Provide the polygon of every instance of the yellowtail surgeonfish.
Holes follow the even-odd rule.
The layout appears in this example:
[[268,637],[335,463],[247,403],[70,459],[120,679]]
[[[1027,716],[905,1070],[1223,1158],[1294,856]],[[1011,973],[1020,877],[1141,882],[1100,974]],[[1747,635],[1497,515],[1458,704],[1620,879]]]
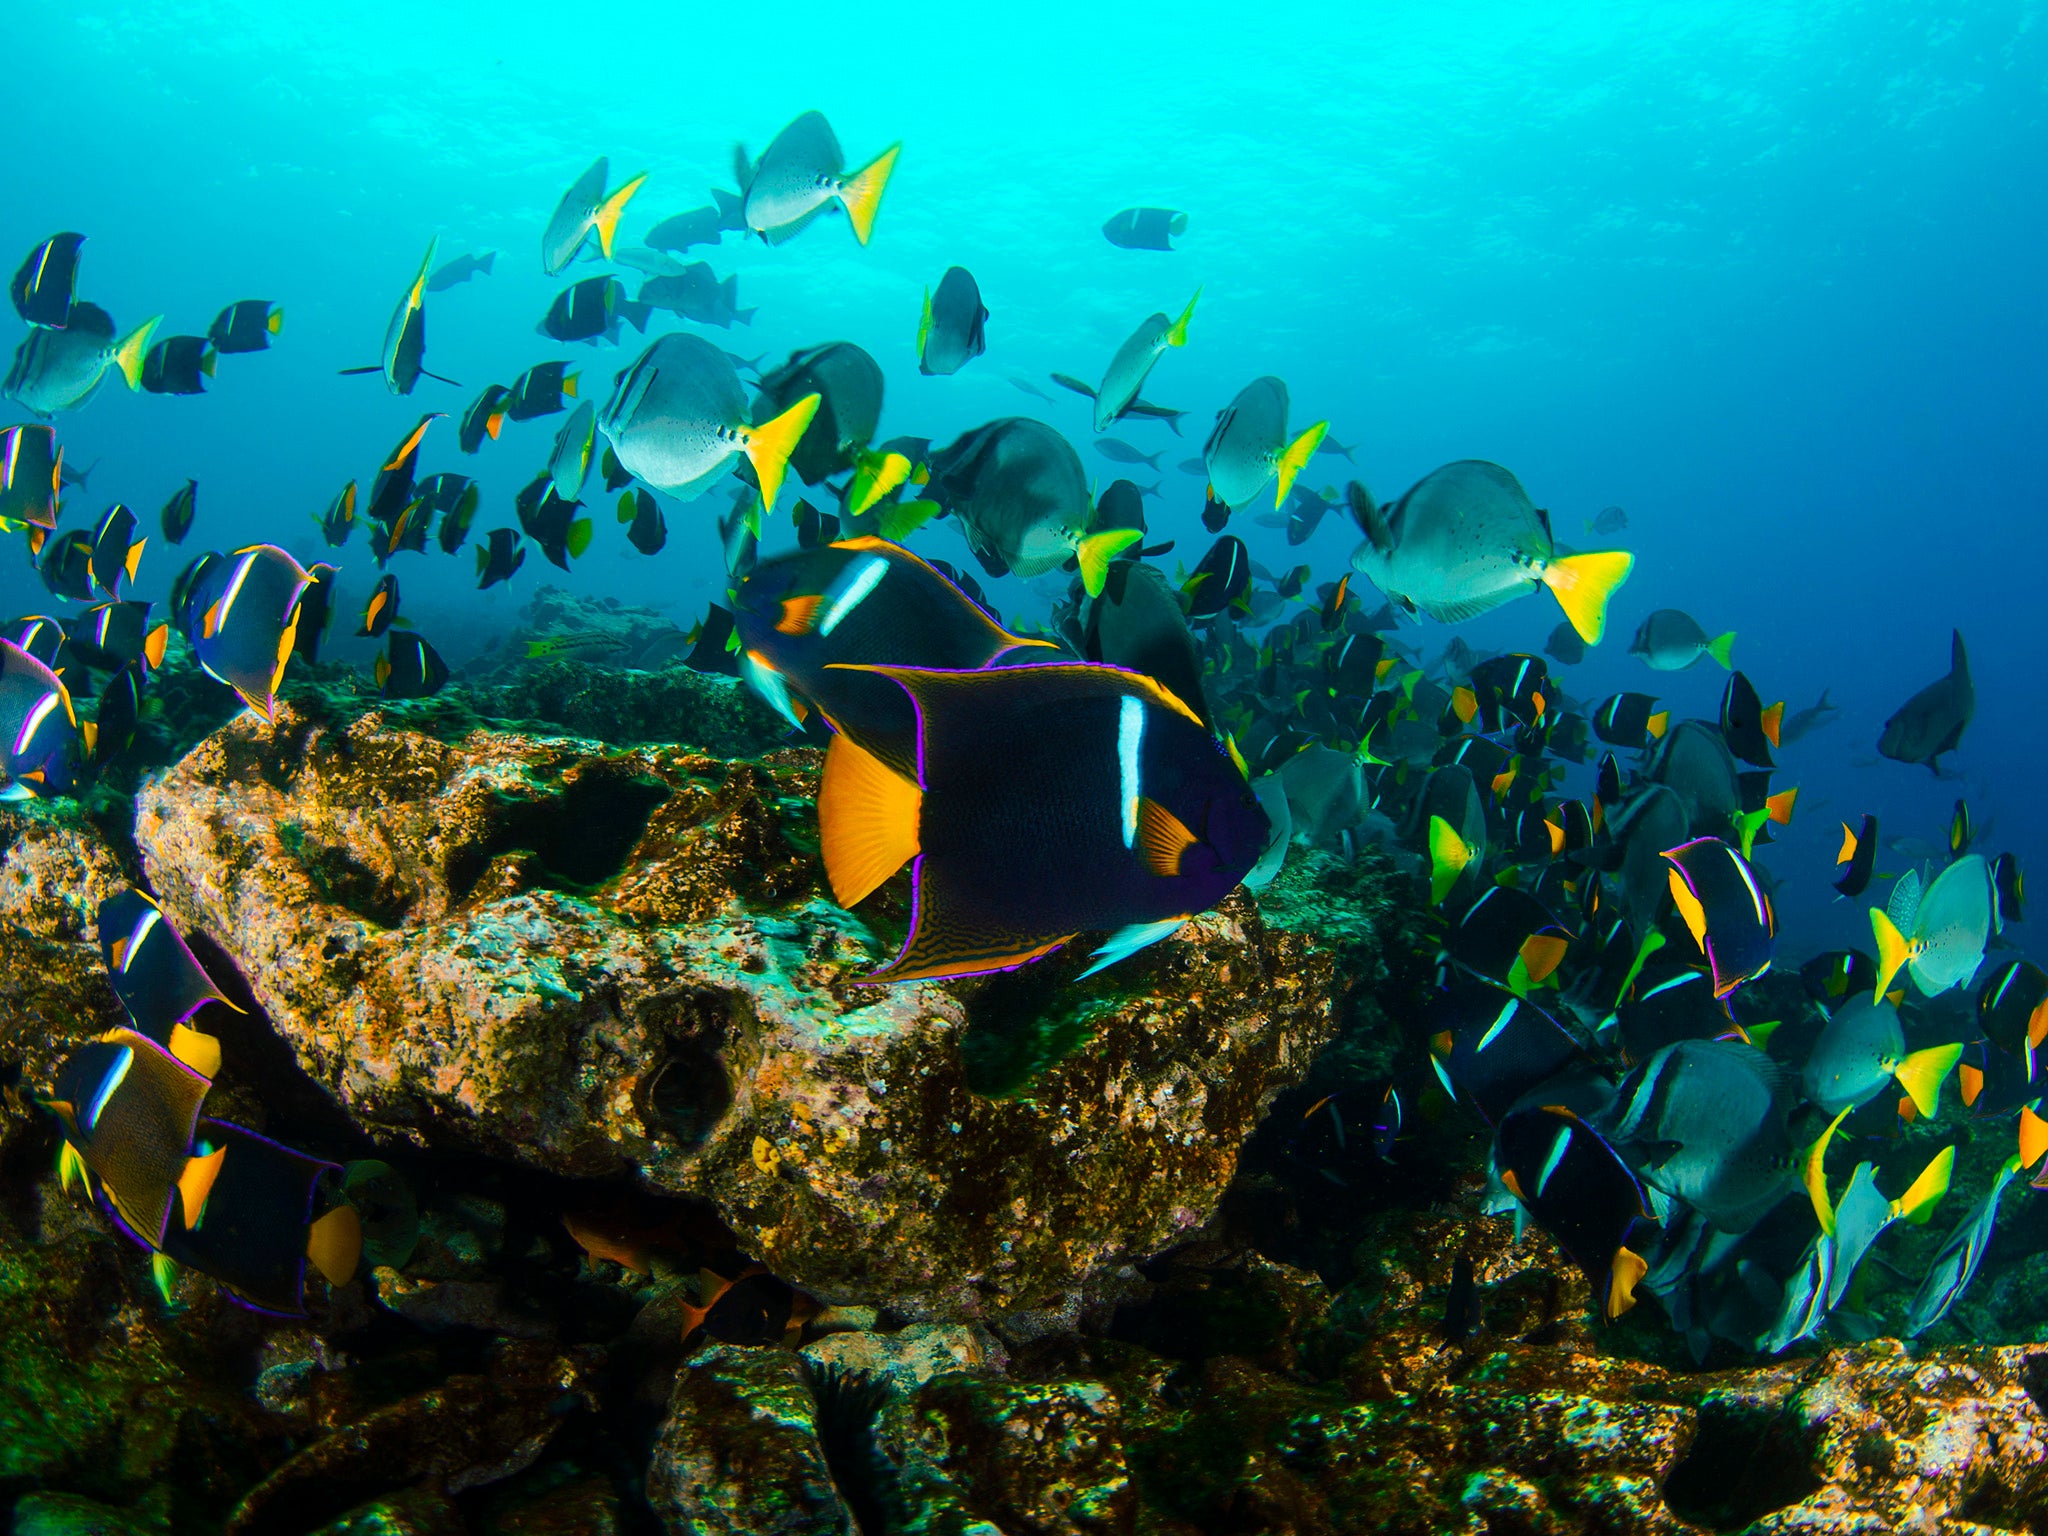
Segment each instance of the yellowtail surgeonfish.
[[1463,459],[1433,470],[1384,512],[1354,485],[1351,507],[1366,537],[1352,555],[1352,566],[1397,604],[1443,622],[1458,622],[1482,614],[1539,588],[1548,588],[1582,639],[1593,645],[1604,635],[1607,601],[1632,570],[1633,555],[1618,551],[1561,555],[1555,549],[1547,513],[1535,506],[1514,475],[1497,464]]

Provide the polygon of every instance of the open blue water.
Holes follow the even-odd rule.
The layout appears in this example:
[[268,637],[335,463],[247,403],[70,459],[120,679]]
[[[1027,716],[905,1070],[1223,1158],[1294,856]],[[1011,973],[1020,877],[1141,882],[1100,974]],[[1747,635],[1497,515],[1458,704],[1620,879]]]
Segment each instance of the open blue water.
[[[1799,820],[1770,857],[1797,950],[1866,937],[1860,905],[1825,903],[1838,821],[1877,810],[1887,832],[1939,840],[1952,799],[1967,793],[1988,845],[2040,864],[2041,642],[2048,399],[2041,249],[2048,236],[2048,46],[2035,3],[1105,7],[774,7],[210,3],[169,8],[83,3],[14,9],[0,244],[8,264],[56,229],[88,232],[80,290],[126,326],[154,313],[193,333],[235,298],[276,299],[287,319],[275,351],[225,359],[205,398],[131,396],[114,385],[57,424],[71,463],[99,463],[67,522],[123,498],[146,520],[185,477],[200,480],[200,519],[187,550],[271,539],[313,559],[316,513],[430,408],[459,413],[480,386],[546,357],[576,356],[596,396],[638,348],[560,347],[533,332],[560,280],[541,274],[537,235],[560,192],[597,153],[650,178],[625,217],[623,241],[727,185],[734,139],[756,150],[802,109],[824,110],[856,165],[899,137],[906,145],[868,249],[837,219],[776,250],[732,236],[708,256],[760,316],[718,339],[750,357],[844,337],[873,351],[890,378],[882,431],[939,438],[1001,414],[1039,414],[1069,433],[1104,484],[1125,470],[1088,452],[1086,402],[1032,400],[1008,377],[1094,376],[1137,318],[1204,290],[1188,347],[1161,363],[1147,396],[1189,410],[1186,437],[1128,422],[1117,434],[1164,457],[1152,527],[1199,555],[1202,483],[1172,466],[1198,453],[1211,413],[1259,373],[1287,379],[1298,426],[1326,416],[1382,498],[1449,458],[1488,457],[1512,467],[1570,542],[1602,505],[1625,506],[1638,570],[1615,604],[1607,644],[1566,682],[1584,700],[1627,685],[1710,716],[1723,674],[1651,675],[1624,653],[1639,618],[1667,604],[1739,634],[1735,656],[1768,700],[1832,694],[1842,719],[1785,754],[1780,782],[1804,785]],[[597,544],[568,577],[533,557],[510,588],[477,595],[468,553],[402,563],[406,613],[457,662],[544,581],[666,606],[687,626],[724,585],[706,502],[647,560],[599,506]],[[334,370],[374,361],[391,307],[437,234],[443,255],[497,247],[497,275],[430,298],[428,366],[463,382],[401,398]],[[1883,717],[1946,666],[1951,625],[1969,641],[1980,706],[1949,783],[1874,755]],[[919,378],[913,344],[922,289],[954,262],[973,269],[991,311],[989,352],[954,378]],[[437,426],[421,467],[479,474],[486,494],[476,531],[512,522],[510,497],[544,462],[558,418],[516,426],[472,460]],[[1111,212],[1145,202],[1187,209],[1191,227],[1175,254],[1119,251],[1097,232]],[[1478,647],[1539,649],[1559,614],[1540,593],[1459,630]],[[0,614],[49,607],[32,570],[0,561]],[[343,619],[357,613],[375,575],[360,536],[343,556]],[[1333,578],[1349,554],[1349,525],[1333,516],[1302,555]],[[1277,531],[1233,523],[1274,569],[1292,563]],[[148,553],[139,594],[161,599],[180,560]],[[991,591],[1010,611],[1041,612],[1045,597],[1005,581]],[[1339,485],[1349,465],[1319,456],[1309,481]],[[961,552],[943,525],[919,537],[930,554]]]

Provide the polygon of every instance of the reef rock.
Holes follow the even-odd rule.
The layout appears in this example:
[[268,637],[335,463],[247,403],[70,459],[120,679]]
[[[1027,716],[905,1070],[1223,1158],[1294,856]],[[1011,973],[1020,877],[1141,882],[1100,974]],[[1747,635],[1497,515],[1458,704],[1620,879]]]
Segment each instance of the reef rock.
[[56,1064],[78,1044],[122,1020],[121,1008],[106,980],[95,933],[98,903],[128,882],[129,874],[107,839],[74,801],[31,801],[0,805],[0,1079],[24,1081],[31,1086],[48,1082]]
[[1124,1284],[1130,1262],[1166,1248],[1212,1214],[1270,1094],[1296,1080],[1332,1030],[1332,961],[1304,937],[1269,928],[1240,896],[1173,941],[1082,986],[1079,955],[968,983],[875,988],[857,982],[899,942],[907,904],[901,883],[878,896],[866,921],[830,904],[812,839],[819,754],[798,748],[734,763],[675,746],[611,749],[583,740],[473,732],[455,741],[300,699],[268,727],[246,716],[210,738],[140,796],[136,832],[149,878],[170,915],[225,950],[301,1063],[371,1134],[476,1150],[573,1177],[638,1173],[652,1189],[714,1200],[747,1249],[779,1275],[831,1302],[885,1305],[914,1320],[1004,1320],[1012,1332],[1069,1326],[1085,1305]]
[[[1892,1340],[1710,1371],[1678,1371],[1618,1352],[1641,1337],[1592,1325],[1586,1286],[1545,1238],[1513,1244],[1503,1219],[1392,1216],[1374,1239],[1372,1279],[1337,1302],[1310,1276],[1254,1259],[1229,1261],[1204,1242],[1146,1268],[1158,1278],[1104,1336],[1084,1334],[979,1359],[969,1340],[926,1330],[866,1339],[840,1334],[805,1347],[806,1367],[779,1351],[714,1348],[684,1364],[650,1466],[649,1497],[672,1531],[851,1530],[856,1507],[893,1510],[890,1528],[1193,1536],[1219,1530],[1322,1536],[1353,1532],[1677,1536],[1741,1530],[1752,1536],[2035,1530],[2048,1486],[2048,1420],[2029,1387],[2048,1376],[2048,1354],[2023,1346],[1910,1355]],[[1483,1322],[1456,1342],[1443,1333],[1444,1278],[1459,1253],[1473,1259]],[[850,1391],[817,1367],[864,1372]],[[915,1358],[937,1370],[894,1369]]]

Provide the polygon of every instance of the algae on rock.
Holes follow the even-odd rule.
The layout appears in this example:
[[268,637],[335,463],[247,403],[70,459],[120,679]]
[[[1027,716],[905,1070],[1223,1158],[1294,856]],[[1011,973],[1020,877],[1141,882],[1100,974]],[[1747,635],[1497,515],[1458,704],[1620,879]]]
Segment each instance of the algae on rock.
[[[1304,1071],[1331,1029],[1331,960],[1304,936],[1272,932],[1240,896],[1082,992],[1072,984],[1083,959],[1063,956],[1015,976],[885,988],[859,984],[886,952],[869,923],[830,904],[811,830],[819,754],[802,748],[735,763],[673,747],[609,748],[587,741],[477,732],[452,741],[399,727],[388,715],[285,705],[272,727],[245,716],[203,744],[141,796],[136,833],[150,879],[174,921],[219,941],[302,1064],[370,1134],[471,1149],[583,1178],[635,1171],[654,1189],[715,1200],[747,1249],[779,1275],[829,1301],[886,1305],[911,1318],[1067,1319],[1133,1260],[1166,1248],[1214,1211],[1266,1101]],[[1063,1006],[1081,1022],[1047,1042],[1039,1025]],[[883,892],[873,921],[900,921],[901,893]]]

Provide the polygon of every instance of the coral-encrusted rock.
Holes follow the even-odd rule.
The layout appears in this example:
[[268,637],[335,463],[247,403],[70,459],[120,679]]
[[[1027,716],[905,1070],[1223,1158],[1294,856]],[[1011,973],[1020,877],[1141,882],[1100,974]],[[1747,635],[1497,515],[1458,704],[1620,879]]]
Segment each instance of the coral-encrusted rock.
[[30,1086],[47,1085],[56,1064],[79,1043],[122,1021],[122,1012],[106,979],[95,934],[98,903],[128,882],[122,861],[74,801],[59,800],[0,805],[0,1077],[18,1073]]
[[297,1451],[246,1493],[225,1524],[229,1534],[305,1529],[312,1520],[338,1515],[353,1505],[422,1484],[449,1495],[490,1484],[525,1470],[538,1457],[570,1409],[582,1403],[580,1384],[585,1362],[545,1345],[499,1345],[482,1373],[449,1377],[433,1388],[372,1411]]
[[1981,1528],[2012,1528],[2037,1519],[2048,1498],[2048,1422],[2025,1384],[2042,1357],[2025,1347],[1947,1352],[1916,1360],[1895,1340],[1882,1340],[1739,1379],[1709,1395],[1702,1403],[1702,1417],[1725,1421],[1721,1433],[1739,1443],[1745,1425],[1757,1438],[1765,1425],[1780,1445],[1796,1445],[1817,1490],[1750,1527],[1759,1536],[1787,1536],[1796,1532],[1883,1532],[1949,1529],[1945,1522],[1972,1520]]
[[678,1377],[669,1413],[656,1439],[648,1482],[648,1501],[672,1530],[698,1536],[809,1536],[853,1531],[853,1519],[836,1490],[818,1433],[816,1406],[800,1359],[784,1352],[721,1346],[699,1355]]
[[[747,1248],[780,1275],[834,1302],[887,1304],[912,1317],[1071,1320],[1093,1284],[1167,1245],[1211,1214],[1268,1096],[1298,1078],[1331,1029],[1331,962],[1301,937],[1269,931],[1241,898],[1199,920],[1190,935],[1084,984],[1079,955],[971,983],[874,988],[856,984],[894,946],[826,898],[812,841],[818,754],[798,749],[736,764],[671,747],[610,751],[585,741],[474,733],[453,745],[367,715],[350,720],[287,706],[273,728],[246,717],[215,735],[141,796],[136,832],[150,878],[172,917],[226,949],[302,1063],[372,1131],[476,1148],[571,1175],[604,1175],[638,1167],[655,1188],[715,1199]],[[876,897],[876,923],[902,922],[900,890]]]

